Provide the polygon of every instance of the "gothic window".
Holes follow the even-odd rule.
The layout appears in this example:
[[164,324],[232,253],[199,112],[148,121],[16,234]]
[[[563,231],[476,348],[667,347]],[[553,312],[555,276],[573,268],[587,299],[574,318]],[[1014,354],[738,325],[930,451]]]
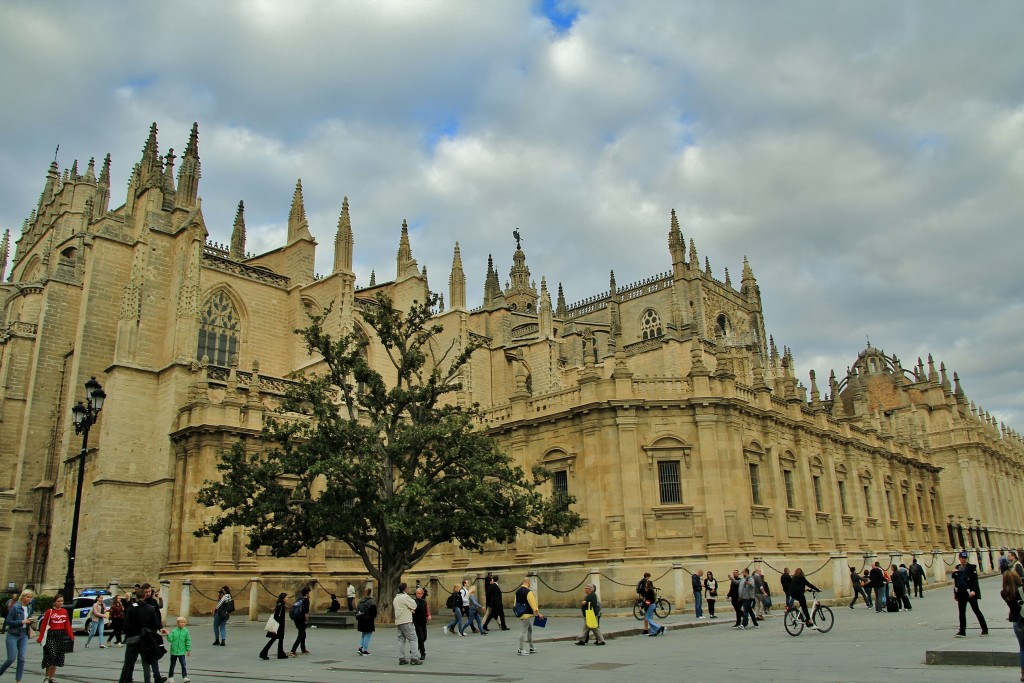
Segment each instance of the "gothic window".
[[723,313],[718,315],[716,320],[718,331],[720,331],[722,336],[725,337],[731,336],[732,332],[731,324],[727,316]]
[[206,303],[201,311],[197,355],[198,359],[208,358],[211,365],[229,367],[238,349],[240,330],[240,321],[239,316],[229,296],[223,291],[217,291]]
[[651,309],[647,309],[644,313],[641,319],[641,336],[642,340],[648,340],[663,336],[663,327],[659,316],[655,310]]
[[680,464],[678,460],[664,460],[658,462],[658,468],[660,499],[661,505],[678,504],[682,504],[680,468]]

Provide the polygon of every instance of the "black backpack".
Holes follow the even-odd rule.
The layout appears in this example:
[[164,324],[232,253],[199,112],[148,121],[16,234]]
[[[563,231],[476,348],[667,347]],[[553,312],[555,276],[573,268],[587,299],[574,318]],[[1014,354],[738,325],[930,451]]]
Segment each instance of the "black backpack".
[[290,614],[291,618],[296,619],[301,619],[303,612],[303,599],[301,597],[298,601],[297,599],[290,610]]
[[455,605],[455,594],[450,594],[446,602],[446,608],[450,609],[454,609]]

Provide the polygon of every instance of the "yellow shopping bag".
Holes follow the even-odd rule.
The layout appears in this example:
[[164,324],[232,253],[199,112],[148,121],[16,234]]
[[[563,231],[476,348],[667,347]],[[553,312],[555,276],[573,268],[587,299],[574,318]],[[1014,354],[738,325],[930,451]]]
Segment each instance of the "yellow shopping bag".
[[588,605],[588,608],[585,613],[585,622],[587,627],[595,629],[598,628],[598,619],[592,607]]

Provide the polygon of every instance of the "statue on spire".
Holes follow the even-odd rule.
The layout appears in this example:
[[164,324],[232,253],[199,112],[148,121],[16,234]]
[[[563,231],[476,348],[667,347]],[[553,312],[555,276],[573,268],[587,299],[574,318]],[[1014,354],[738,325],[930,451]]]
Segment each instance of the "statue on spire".
[[517,227],[513,231],[513,236],[516,241],[516,246],[517,250],[521,250],[521,236]]

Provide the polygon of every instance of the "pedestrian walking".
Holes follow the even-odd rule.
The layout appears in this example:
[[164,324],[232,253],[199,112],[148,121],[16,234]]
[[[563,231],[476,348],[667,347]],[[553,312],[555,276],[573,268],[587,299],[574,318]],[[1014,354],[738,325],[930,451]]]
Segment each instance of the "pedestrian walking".
[[648,637],[654,637],[664,634],[665,627],[655,622],[654,618],[655,616],[657,596],[655,588],[652,581],[648,580],[645,586],[643,596],[646,609],[645,617],[649,625],[649,630]]
[[265,629],[265,634],[267,641],[265,645],[259,653],[259,657],[264,660],[269,660],[269,652],[276,640],[277,646],[277,659],[288,659],[283,647],[287,612],[287,602],[286,604],[287,593],[282,592],[278,594],[277,600],[275,604],[274,612],[271,618],[273,622],[269,620]]
[[585,595],[581,603],[581,608],[584,618],[584,624],[582,634],[577,641],[577,645],[585,646],[589,641],[590,634],[594,635],[596,645],[606,645],[600,630],[600,623],[601,607],[594,584],[587,584],[584,588]]
[[923,598],[923,583],[925,579],[925,571],[915,556],[908,570],[913,586],[914,598]]
[[1021,671],[1021,681],[1024,681],[1024,618],[1022,618],[1021,610],[1024,603],[1024,589],[1022,589],[1022,578],[1011,568],[1002,573],[1002,589],[1000,595],[1009,608],[1008,620],[1011,624],[1018,642],[1018,650],[1019,664]]
[[522,656],[527,656],[537,652],[534,646],[532,635],[532,630],[535,617],[543,618],[535,594],[531,589],[530,577],[525,577],[515,594],[515,604],[514,613],[520,618],[521,630],[518,654]]
[[89,648],[92,639],[98,634],[99,646],[101,649],[107,647],[104,643],[104,624],[106,620],[108,612],[102,595],[98,595],[90,610],[90,621],[89,632],[85,646],[85,648]]
[[5,632],[6,660],[0,667],[0,677],[4,674],[11,665],[17,662],[15,677],[16,683],[21,683],[23,679],[30,627],[36,620],[32,613],[33,591],[26,589],[18,597],[13,604],[9,607],[4,619]]
[[300,597],[291,607],[289,614],[297,630],[297,635],[289,654],[290,658],[297,656],[297,650],[300,649],[303,655],[307,655],[311,653],[306,646],[306,633],[310,608],[310,589],[308,586],[301,589]]
[[853,598],[848,608],[853,609],[858,597],[862,598],[868,608],[872,607],[871,599],[865,592],[861,575],[853,566],[849,566],[850,578],[853,591]]
[[740,628],[743,613],[742,604],[739,595],[739,589],[742,581],[738,570],[734,569],[730,578],[730,586],[727,595],[735,611],[735,622],[733,628]]
[[446,607],[452,610],[453,614],[453,619],[442,629],[446,633],[454,633],[457,628],[459,634],[464,636],[464,628],[462,622],[462,614],[463,616],[462,604],[461,587],[456,584],[453,588],[452,592],[446,602]]
[[226,646],[226,624],[231,614],[234,610],[234,602],[229,589],[225,584],[218,592],[218,601],[214,608],[213,627],[215,638],[213,645],[218,646]]
[[407,584],[402,582],[393,601],[393,611],[397,635],[399,654],[399,665],[409,664],[416,665],[422,664],[422,660],[418,656],[418,648],[415,628],[413,624],[413,614],[417,607],[415,599],[406,592]]
[[372,596],[372,588],[367,588],[364,595],[361,599],[355,610],[355,614],[357,622],[357,629],[360,633],[360,644],[357,650],[361,656],[370,656],[372,653],[368,650],[372,636],[375,631],[375,621],[378,614],[378,608],[376,603]]
[[413,614],[413,624],[416,632],[417,642],[417,647],[420,654],[421,661],[426,659],[425,643],[428,635],[427,628],[427,623],[431,620],[431,616],[428,603],[426,599],[427,595],[426,589],[421,586],[417,586],[414,592],[414,597],[417,607]]
[[483,610],[482,606],[479,602],[476,596],[476,591],[475,587],[469,587],[467,595],[469,603],[468,608],[467,623],[471,628],[475,625],[475,630],[481,635],[487,635],[487,631],[483,627],[480,614]]
[[135,664],[141,655],[143,662],[143,674],[145,683],[151,683],[151,674],[150,670],[151,656],[155,648],[153,638],[160,639],[161,625],[159,614],[155,606],[146,601],[146,590],[140,587],[135,590],[134,602],[126,608],[124,628],[126,639],[125,657],[119,683],[132,683]]
[[968,552],[960,552],[958,557],[959,565],[952,573],[954,588],[954,597],[958,607],[959,629],[955,637],[962,638],[966,637],[966,609],[969,604],[981,627],[981,636],[988,636],[987,622],[978,605],[981,595],[976,566],[968,562]]
[[499,585],[499,580],[497,576],[489,576],[485,594],[486,606],[488,614],[483,623],[483,628],[487,629],[488,625],[492,619],[497,620],[500,625],[501,630],[511,630],[506,624],[503,606],[503,598],[501,589]]
[[123,598],[119,595],[115,595],[108,613],[111,627],[111,632],[106,639],[109,644],[112,640],[117,647],[123,647],[123,635],[125,608],[125,604]]
[[739,598],[742,609],[742,619],[741,630],[746,629],[750,625],[754,628],[758,628],[758,620],[753,610],[756,597],[756,591],[755,582],[747,569],[742,570],[742,577],[738,586]]
[[785,567],[781,576],[780,577],[780,582],[785,599],[785,603],[787,610],[792,607],[793,601],[789,594],[789,590],[792,580],[792,576],[788,567]]
[[191,656],[191,640],[190,633],[186,627],[187,621],[184,616],[179,616],[176,620],[176,627],[167,634],[167,639],[169,647],[170,663],[166,683],[174,683],[174,672],[176,664],[180,666],[182,678],[182,683],[191,683],[187,671],[186,658]]
[[64,599],[63,595],[58,593],[55,597],[51,608],[45,611],[40,620],[38,642],[44,643],[43,650],[42,667],[46,670],[44,679],[44,683],[52,683],[57,667],[63,667],[65,662],[65,654],[67,650],[67,644],[74,641],[74,636],[71,626],[71,620],[69,614],[63,607]]

